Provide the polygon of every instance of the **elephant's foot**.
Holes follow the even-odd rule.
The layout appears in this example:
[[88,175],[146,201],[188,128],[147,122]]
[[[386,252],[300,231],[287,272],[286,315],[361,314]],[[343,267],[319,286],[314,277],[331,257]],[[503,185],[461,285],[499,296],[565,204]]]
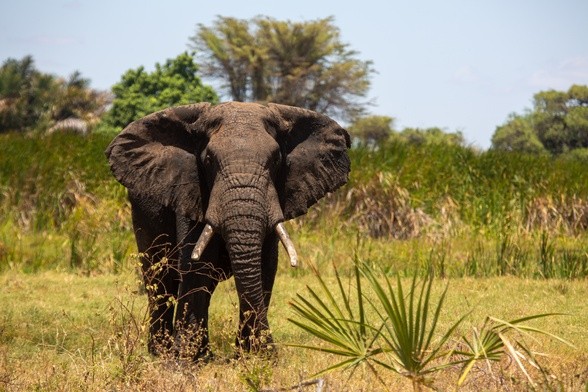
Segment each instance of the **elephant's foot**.
[[201,362],[207,363],[213,360],[214,356],[209,345],[209,340],[207,328],[202,328],[195,325],[191,325],[187,327],[177,327],[174,336],[171,350],[174,357],[182,361]]
[[259,356],[264,356],[270,358],[275,357],[277,352],[276,347],[273,343],[273,339],[269,330],[263,330],[256,333],[255,332],[248,334],[244,334],[242,330],[236,340],[236,357],[239,358],[248,353],[253,353]]
[[147,345],[149,354],[156,356],[165,356],[171,349],[173,344],[173,339],[170,333],[166,330],[161,330],[157,331],[152,331],[149,336]]

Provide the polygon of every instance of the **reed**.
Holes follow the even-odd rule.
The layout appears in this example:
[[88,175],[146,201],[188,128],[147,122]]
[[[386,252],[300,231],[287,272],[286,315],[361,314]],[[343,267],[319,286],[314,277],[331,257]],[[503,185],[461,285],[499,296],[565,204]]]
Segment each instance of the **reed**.
[[[411,275],[424,265],[434,266],[440,276],[480,276],[511,275],[529,277],[585,277],[588,242],[588,176],[584,160],[477,150],[467,147],[429,144],[418,146],[395,142],[376,149],[357,148],[351,149],[352,169],[349,184],[323,199],[304,216],[290,223],[302,254],[322,260],[340,259],[349,252],[347,245],[360,236],[372,260],[386,269]],[[46,136],[0,134],[0,269],[20,269],[31,271],[56,268],[90,271],[120,271],[133,248],[129,209],[125,189],[114,180],[109,171],[103,152],[112,137],[112,132],[103,132],[85,136],[58,133]],[[543,232],[550,243],[541,242]],[[343,266],[343,272],[352,273],[351,268]]]

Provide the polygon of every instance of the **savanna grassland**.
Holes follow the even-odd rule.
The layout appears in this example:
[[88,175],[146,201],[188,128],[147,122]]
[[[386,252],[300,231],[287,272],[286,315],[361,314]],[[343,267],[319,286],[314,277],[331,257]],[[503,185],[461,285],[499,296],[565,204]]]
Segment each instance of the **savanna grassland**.
[[[549,313],[559,314],[527,320],[521,324],[564,338],[568,344],[546,334],[520,329],[502,330],[502,356],[474,363],[459,390],[585,390],[588,374],[588,162],[579,159],[480,151],[459,146],[390,144],[376,150],[353,149],[350,183],[312,208],[307,215],[288,224],[303,265],[291,270],[285,258],[281,260],[269,318],[278,348],[277,358],[247,357],[235,360],[233,343],[237,325],[237,299],[232,280],[222,283],[213,297],[210,327],[215,360],[206,364],[193,365],[149,356],[146,350],[146,301],[137,272],[138,263],[125,191],[110,175],[103,152],[113,135],[95,134],[84,137],[62,134],[40,137],[0,134],[0,391],[36,390],[163,390],[178,391],[307,390],[339,391],[408,390],[433,387],[439,390],[454,390],[465,366],[458,354],[484,330],[487,315],[503,321]],[[444,300],[437,314],[433,305],[426,326],[437,321],[431,344],[443,341],[445,357],[437,357],[427,369],[453,361],[457,363],[427,373],[416,385],[389,352],[376,353],[383,364],[395,363],[396,370],[363,360],[353,369],[342,367],[319,377],[315,373],[341,362],[342,356],[290,346],[303,344],[328,349],[334,344],[310,334],[287,319],[304,320],[291,304],[315,300],[310,289],[319,292],[324,281],[334,301],[348,306],[355,317],[361,300],[353,296],[360,280],[366,302],[364,321],[379,319],[367,275],[354,275],[359,262],[396,289],[398,280],[404,286],[406,298],[413,275],[420,281],[432,275],[431,304]],[[463,315],[464,319],[444,342],[445,332]],[[367,336],[382,325],[374,321],[374,329],[359,329]],[[347,323],[351,329],[363,323]],[[318,279],[311,266],[320,272]]]

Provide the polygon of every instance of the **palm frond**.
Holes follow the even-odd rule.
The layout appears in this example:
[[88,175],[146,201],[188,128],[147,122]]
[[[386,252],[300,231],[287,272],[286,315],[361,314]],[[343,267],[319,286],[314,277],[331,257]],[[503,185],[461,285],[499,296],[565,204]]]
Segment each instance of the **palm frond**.
[[461,351],[457,353],[467,358],[458,381],[458,386],[463,383],[476,362],[480,360],[493,361],[499,361],[505,353],[512,359],[531,385],[536,385],[521,360],[525,360],[545,375],[545,371],[537,362],[532,351],[527,346],[524,340],[520,339],[511,339],[507,334],[515,332],[525,337],[535,338],[529,333],[542,334],[548,336],[563,343],[574,347],[572,343],[556,335],[540,329],[526,325],[522,325],[523,322],[551,316],[559,316],[564,314],[558,313],[544,313],[527,316],[510,321],[506,321],[490,316],[486,318],[483,326],[479,332],[475,328],[471,341],[464,336],[462,339],[470,351],[465,352]]

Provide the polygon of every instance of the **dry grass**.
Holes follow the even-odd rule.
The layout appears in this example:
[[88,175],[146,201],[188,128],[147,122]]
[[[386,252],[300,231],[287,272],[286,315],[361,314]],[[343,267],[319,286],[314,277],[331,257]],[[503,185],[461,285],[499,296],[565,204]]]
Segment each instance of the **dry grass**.
[[395,176],[388,173],[379,172],[374,179],[365,184],[349,190],[346,197],[348,207],[350,211],[351,221],[355,221],[363,232],[374,238],[383,238],[406,239],[417,237],[423,234],[427,227],[433,224],[433,219],[422,210],[411,205],[411,199],[408,191],[397,183]]
[[[222,283],[213,297],[211,312],[211,341],[217,357],[213,362],[199,366],[154,358],[147,354],[145,340],[145,297],[139,293],[136,276],[132,273],[86,277],[69,273],[47,272],[31,275],[11,272],[0,275],[0,301],[5,304],[0,321],[0,389],[9,391],[32,390],[57,391],[66,390],[225,391],[260,390],[280,390],[314,378],[312,374],[333,364],[335,359],[323,354],[285,347],[282,343],[308,341],[309,337],[285,320],[293,315],[287,304],[306,284],[315,285],[309,273],[300,276],[280,270],[270,315],[275,340],[280,344],[278,357],[270,361],[255,356],[238,361],[234,360],[233,342],[237,315],[236,297],[232,281]],[[489,314],[505,319],[549,311],[565,312],[571,315],[537,322],[537,327],[557,334],[575,343],[577,347],[571,348],[541,337],[530,345],[549,355],[540,359],[554,375],[547,380],[552,387],[561,386],[565,390],[581,390],[588,379],[588,303],[584,300],[588,295],[586,281],[542,281],[511,278],[471,279],[451,279],[446,306],[439,322],[448,324],[468,309],[473,309],[463,332],[480,323],[484,315]],[[325,391],[410,390],[410,385],[399,376],[383,371],[378,375],[385,381],[385,388],[368,369],[360,369],[350,378],[350,372],[331,373],[324,377]],[[475,368],[471,378],[461,390],[526,390],[528,386],[514,365],[506,360],[489,368],[482,365]],[[434,380],[434,385],[442,390],[451,389],[458,376],[458,368],[443,373]],[[318,385],[310,385],[296,390],[315,391]]]
[[564,231],[572,235],[585,231],[588,227],[588,200],[574,196],[566,196],[562,194],[555,198],[550,196],[539,197],[532,200],[526,205],[526,229],[530,231],[534,229],[553,231]]

